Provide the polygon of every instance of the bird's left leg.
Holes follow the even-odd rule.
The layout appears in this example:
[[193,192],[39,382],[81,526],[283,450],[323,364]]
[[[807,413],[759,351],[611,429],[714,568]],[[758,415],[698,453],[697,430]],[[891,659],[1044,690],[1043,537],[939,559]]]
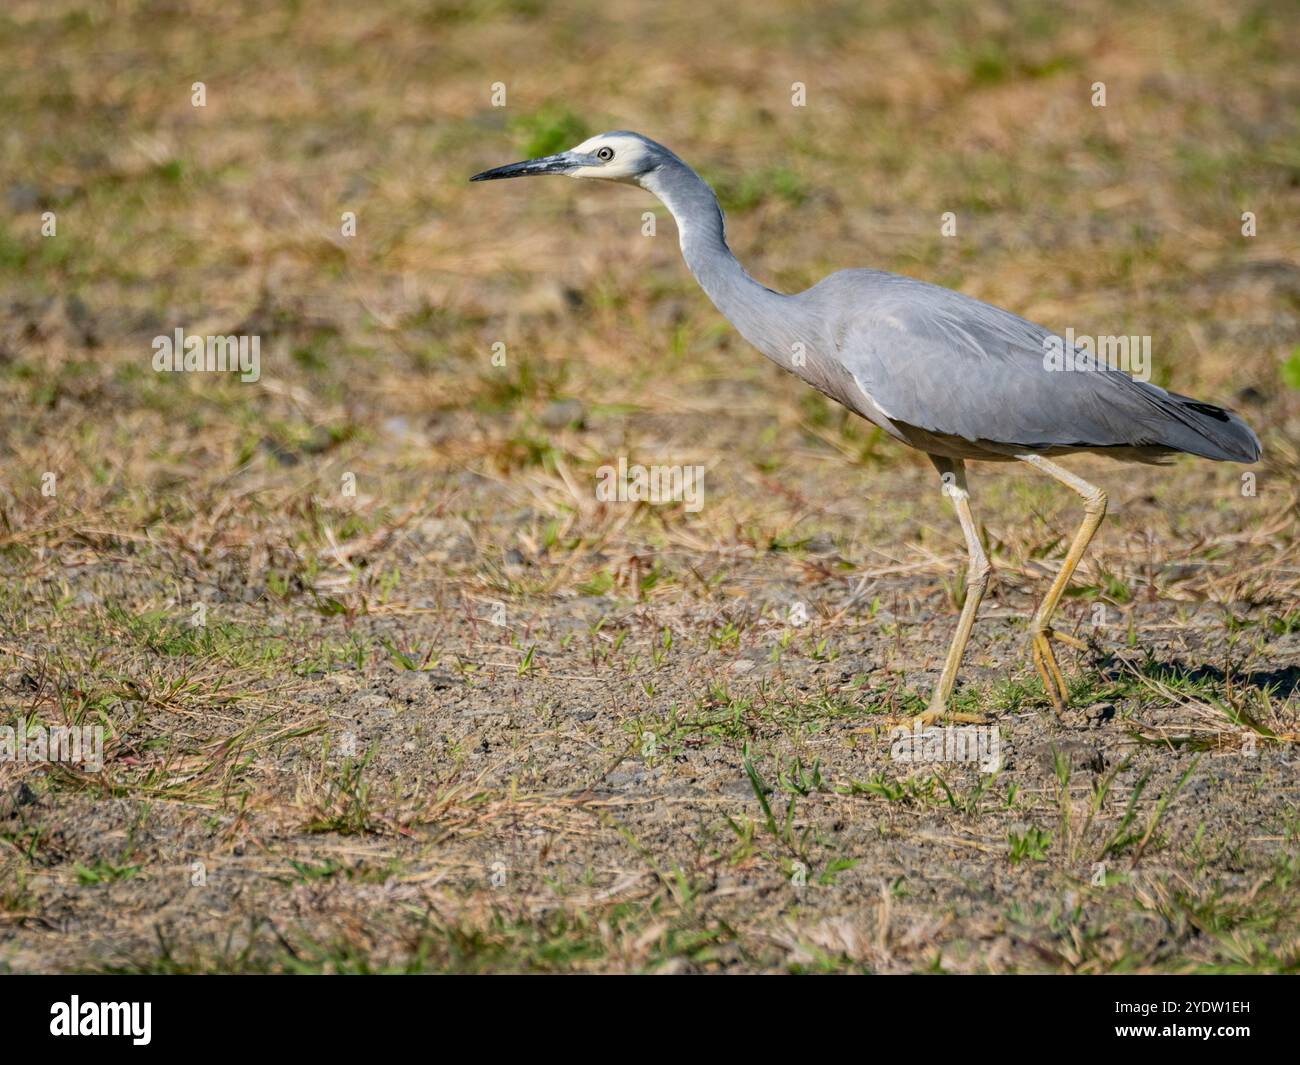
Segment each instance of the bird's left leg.
[[1084,499],[1085,517],[1074,537],[1061,568],[1031,621],[1031,637],[1033,658],[1055,708],[1063,711],[1068,695],[1068,689],[1049,642],[1056,639],[1082,647],[1086,645],[1051,629],[1051,619],[1077,566],[1105,516],[1108,499],[1102,490],[1040,455],[1031,453],[1016,456],[1069,487]]
[[965,598],[955,634],[949,649],[941,675],[926,712],[920,716],[922,724],[927,725],[944,716],[981,600],[988,583],[991,566],[982,545],[969,503],[964,461],[931,456],[931,460],[941,475],[945,494],[953,499],[965,539],[968,553],[968,566]]

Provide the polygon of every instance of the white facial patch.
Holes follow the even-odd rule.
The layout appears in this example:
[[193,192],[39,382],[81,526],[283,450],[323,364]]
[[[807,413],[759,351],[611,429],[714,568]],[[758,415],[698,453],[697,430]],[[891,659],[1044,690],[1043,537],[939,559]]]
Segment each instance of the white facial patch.
[[648,152],[643,142],[634,137],[611,134],[602,134],[590,138],[572,149],[575,154],[596,155],[603,147],[611,150],[614,154],[608,161],[570,171],[569,176],[576,178],[594,178],[618,181],[634,181],[639,173],[643,170]]

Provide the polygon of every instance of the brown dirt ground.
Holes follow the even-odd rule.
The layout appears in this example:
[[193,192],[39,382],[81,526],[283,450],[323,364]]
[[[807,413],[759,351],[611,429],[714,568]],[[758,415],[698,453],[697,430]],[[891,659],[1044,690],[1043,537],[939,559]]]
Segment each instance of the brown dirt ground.
[[[108,732],[102,771],[0,762],[0,968],[12,971],[1293,971],[1300,966],[1298,484],[1300,465],[1300,267],[1296,267],[1296,68],[1287,62],[1285,5],[831,5],[812,12],[762,0],[730,11],[727,48],[704,47],[712,15],[696,5],[477,3],[300,5],[124,2],[110,19],[88,4],[19,1],[0,19],[6,220],[0,222],[0,714],[7,725],[100,724]],[[1064,651],[1073,708],[1059,719],[1046,703],[1025,649],[1026,621],[1080,515],[1070,494],[1021,470],[976,466],[973,501],[997,572],[968,653],[956,709],[990,717],[1003,743],[1001,771],[893,761],[889,728],[918,710],[935,678],[963,595],[961,535],[930,468],[768,366],[723,324],[681,266],[671,219],[640,235],[649,199],[633,189],[464,184],[474,171],[607,127],[641,128],[699,164],[722,190],[737,253],[770,284],[795,289],[840,266],[875,265],[947,283],[1064,330],[1154,335],[1158,381],[1239,408],[1265,440],[1251,495],[1237,466],[1125,467],[1087,456],[1070,463],[1110,492],[1111,514],[1061,613],[1091,652]],[[262,336],[260,383],[152,373],[150,338],[176,329]],[[598,502],[595,471],[618,458],[705,466],[704,508]],[[789,107],[791,81],[809,84],[809,107]],[[958,238],[938,235],[942,211],[958,213]],[[1093,81],[1108,82],[1108,107],[1088,105]],[[509,107],[489,106],[494,81],[508,83]],[[1243,209],[1258,212],[1258,236],[1240,235]],[[344,210],[358,213],[357,238],[339,236]],[[57,213],[58,237],[38,235],[45,210]]]

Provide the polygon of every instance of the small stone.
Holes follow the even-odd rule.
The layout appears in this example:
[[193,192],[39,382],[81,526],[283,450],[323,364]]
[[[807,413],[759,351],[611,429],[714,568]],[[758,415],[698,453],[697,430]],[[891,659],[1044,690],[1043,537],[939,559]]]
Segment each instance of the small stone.
[[542,425],[550,429],[557,430],[572,426],[581,426],[585,417],[585,409],[583,404],[576,399],[552,400],[541,414],[539,419]]
[[20,183],[10,185],[8,192],[8,202],[12,213],[22,213],[28,211],[33,211],[40,207],[42,202],[42,195],[39,189],[31,185]]
[[14,816],[21,807],[29,805],[35,802],[37,798],[36,794],[25,781],[21,781],[9,793],[5,794],[0,793],[0,820],[5,820]]
[[383,432],[388,436],[399,441],[407,441],[413,436],[409,419],[399,414],[385,419],[382,424]]
[[1055,773],[1058,753],[1067,759],[1071,770],[1085,770],[1100,774],[1105,768],[1105,758],[1101,749],[1093,744],[1082,740],[1060,739],[1037,745],[1029,752],[1034,762],[1039,768],[1051,773]]

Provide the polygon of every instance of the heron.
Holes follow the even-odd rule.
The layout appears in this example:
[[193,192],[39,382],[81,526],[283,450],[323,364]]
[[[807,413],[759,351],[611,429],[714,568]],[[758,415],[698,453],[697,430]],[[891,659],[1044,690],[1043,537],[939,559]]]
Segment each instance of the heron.
[[1060,600],[1107,512],[1106,492],[1054,461],[1064,455],[1091,451],[1120,461],[1162,464],[1181,452],[1217,461],[1255,462],[1261,453],[1258,437],[1235,412],[1143,382],[1089,349],[1069,345],[1052,331],[984,301],[932,283],[875,269],[842,269],[802,292],[782,294],[749,275],[727,244],[724,214],[712,187],[671,150],[637,132],[612,131],[589,138],[567,151],[482,171],[471,182],[551,174],[635,184],[659,198],[675,220],[684,262],[713,304],[750,344],[773,362],[900,442],[925,453],[940,476],[943,491],[953,502],[968,556],[966,590],[955,631],[922,722],[931,723],[947,715],[964,652],[992,571],[970,503],[965,464],[971,460],[1024,463],[1081,496],[1083,515],[1059,569],[1029,623],[1031,657],[1056,712],[1064,711],[1070,693],[1053,648],[1054,641],[1085,650],[1087,643],[1052,627]]

